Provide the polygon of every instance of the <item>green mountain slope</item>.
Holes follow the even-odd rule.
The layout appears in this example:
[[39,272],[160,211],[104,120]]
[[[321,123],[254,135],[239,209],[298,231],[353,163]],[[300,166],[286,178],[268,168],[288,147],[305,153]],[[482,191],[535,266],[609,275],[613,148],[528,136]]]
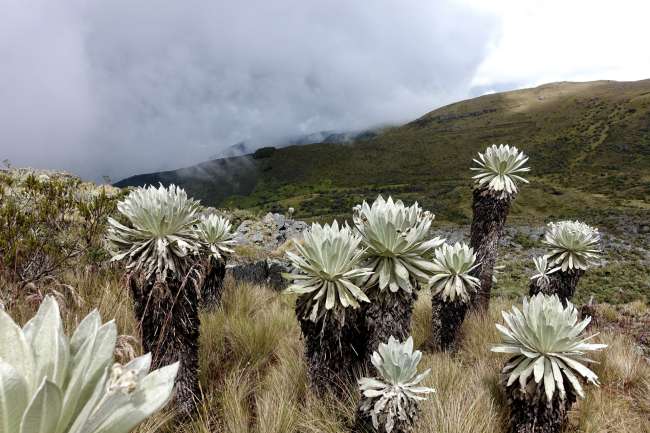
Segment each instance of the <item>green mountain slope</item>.
[[347,216],[355,203],[380,193],[391,194],[410,201],[417,200],[436,213],[439,219],[466,223],[471,215],[470,200],[471,173],[468,169],[476,153],[492,143],[511,143],[524,150],[530,157],[530,185],[524,186],[513,210],[513,218],[536,219],[577,216],[594,218],[613,213],[647,212],[650,208],[650,80],[633,82],[552,83],[535,88],[487,95],[445,106],[403,126],[388,129],[377,136],[347,144],[316,144],[283,148],[272,151],[258,151],[255,155],[211,161],[187,169],[136,176],[119,182],[118,186],[139,185],[158,182],[179,184],[206,204],[270,210],[293,206],[301,218]]

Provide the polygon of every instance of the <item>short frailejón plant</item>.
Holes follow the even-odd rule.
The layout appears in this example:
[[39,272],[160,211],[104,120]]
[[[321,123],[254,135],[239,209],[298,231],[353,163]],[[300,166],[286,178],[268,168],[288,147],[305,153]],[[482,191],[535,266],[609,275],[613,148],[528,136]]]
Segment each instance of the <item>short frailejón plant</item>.
[[541,256],[533,258],[536,271],[536,273],[531,277],[531,281],[539,287],[542,288],[547,288],[550,283],[550,275],[559,270],[560,268],[557,267],[553,268],[549,266],[548,260],[548,256]]
[[550,249],[549,260],[553,265],[560,267],[563,272],[574,269],[585,270],[592,265],[597,264],[601,253],[600,246],[601,241],[599,233],[597,229],[579,221],[561,221],[557,223],[550,223],[543,241]]
[[421,358],[421,351],[413,351],[413,340],[410,336],[405,342],[401,343],[391,336],[387,343],[381,343],[377,351],[373,353],[371,360],[379,376],[375,378],[364,377],[359,380],[359,386],[362,396],[357,415],[359,424],[363,427],[369,427],[370,423],[378,433],[399,433],[412,431],[418,415],[418,401],[427,399],[422,395],[433,393],[434,389],[418,385],[429,374],[430,369],[418,374],[417,367]]
[[223,283],[225,276],[227,258],[234,252],[232,248],[235,242],[231,224],[229,220],[223,217],[212,214],[208,216],[202,216],[198,225],[198,233],[203,255],[206,256],[205,273],[201,292],[203,305],[209,308],[217,306],[220,303],[223,290]]
[[512,202],[518,192],[518,184],[528,182],[520,175],[530,170],[526,165],[528,157],[514,146],[504,145],[492,145],[483,153],[479,153],[478,158],[473,161],[479,166],[471,168],[479,173],[474,176],[475,186],[473,193],[473,215],[470,245],[477,254],[477,261],[481,264],[472,272],[480,281],[480,286],[472,303],[474,307],[486,310],[488,305],[492,286],[492,278],[497,255],[498,241],[501,235]]
[[478,279],[471,275],[471,271],[477,267],[476,256],[471,248],[458,242],[453,245],[444,244],[441,248],[435,249],[433,264],[434,264],[433,275],[429,281],[429,285],[432,290],[432,338],[433,348],[437,350],[447,350],[452,348],[464,319],[471,296],[480,283]]
[[195,400],[198,395],[198,340],[199,336],[198,285],[201,278],[199,253],[201,248],[197,226],[200,206],[198,202],[188,197],[184,190],[173,185],[169,187],[149,187],[136,189],[118,204],[118,210],[128,221],[128,227],[113,219],[109,220],[108,242],[115,254],[113,260],[126,260],[128,285],[134,300],[136,318],[141,327],[143,348],[152,354],[154,366],[158,367],[180,361],[175,397],[175,402],[181,415],[187,415],[195,411]]
[[286,252],[295,270],[283,276],[292,282],[285,292],[299,295],[296,305],[296,312],[305,340],[305,348],[311,382],[318,392],[328,389],[336,390],[345,375],[353,373],[353,366],[362,361],[359,357],[363,351],[353,323],[346,324],[345,309],[357,309],[362,302],[370,301],[359,285],[359,281],[372,275],[370,269],[360,266],[364,251],[359,248],[362,239],[347,226],[340,226],[335,220],[332,225],[313,224],[305,234],[303,243],[295,243],[296,253]]
[[577,396],[584,398],[584,393],[579,378],[583,377],[587,382],[598,385],[598,377],[584,364],[591,362],[586,356],[586,352],[603,349],[607,345],[588,342],[596,335],[585,338],[580,335],[591,321],[589,317],[579,322],[577,309],[570,303],[565,307],[556,295],[550,296],[539,293],[529,300],[525,297],[522,311],[513,306],[511,313],[503,312],[503,316],[506,326],[497,324],[497,328],[503,339],[502,343],[493,347],[491,351],[513,355],[504,368],[502,373],[511,412],[510,424],[512,432],[560,432],[564,423],[567,412]]
[[368,353],[376,350],[380,342],[386,341],[391,335],[404,340],[410,333],[410,325],[416,289],[428,283],[433,271],[433,264],[428,256],[432,250],[440,246],[444,241],[439,238],[430,238],[429,231],[435,215],[426,212],[416,203],[407,207],[399,200],[394,202],[390,196],[387,201],[380,196],[370,205],[364,200],[363,204],[355,207],[353,221],[362,238],[367,250],[366,254],[368,266],[375,272],[364,284],[372,302],[365,307],[362,315],[368,335]]
[[433,295],[441,297],[445,301],[455,301],[468,302],[472,291],[479,285],[479,280],[475,277],[471,276],[470,273],[478,264],[476,262],[476,256],[471,248],[464,244],[458,242],[453,245],[445,244],[434,252],[434,262],[433,275],[429,281],[429,286],[431,287]]
[[0,431],[7,433],[47,432],[52,433],[94,433],[104,432],[127,433],[166,404],[172,392],[178,364],[174,364],[149,373],[151,355],[140,356],[125,365],[113,364],[113,355],[118,331],[113,321],[103,324],[96,309],[82,321],[70,339],[64,333],[58,305],[52,296],[44,299],[37,314],[21,329],[5,312],[0,310]]
[[313,224],[311,228],[304,236],[304,242],[294,244],[298,254],[288,251],[287,255],[298,272],[284,275],[293,282],[285,292],[307,295],[299,307],[300,316],[315,322],[329,312],[337,316],[348,306],[359,308],[359,302],[369,302],[368,296],[355,283],[372,274],[370,269],[359,267],[364,251],[359,248],[362,239],[353,233],[348,226],[339,227],[338,221],[334,221],[332,225]]
[[573,297],[580,278],[588,268],[596,264],[602,252],[600,246],[601,242],[600,235],[597,229],[578,221],[562,221],[555,223],[549,223],[543,242],[549,249],[546,259],[548,267],[553,267],[547,273],[548,279],[535,279],[531,282],[530,289],[531,296],[536,293],[557,294],[564,303]]

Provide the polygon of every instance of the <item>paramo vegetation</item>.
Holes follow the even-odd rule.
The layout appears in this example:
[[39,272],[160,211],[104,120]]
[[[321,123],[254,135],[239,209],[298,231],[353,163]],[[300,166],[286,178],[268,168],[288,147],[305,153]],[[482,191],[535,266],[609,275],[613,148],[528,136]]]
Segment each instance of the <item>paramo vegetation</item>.
[[[288,287],[282,293],[225,276],[228,263],[236,253],[236,237],[227,213],[203,207],[177,186],[152,186],[125,191],[86,184],[68,176],[4,173],[0,179],[0,433],[193,432],[450,432],[647,432],[650,412],[650,364],[628,335],[603,331],[573,303],[582,277],[600,264],[604,246],[597,229],[577,220],[550,222],[543,240],[545,253],[534,258],[535,275],[526,276],[528,296],[512,299],[494,294],[495,270],[509,211],[525,188],[528,157],[513,145],[493,145],[475,158],[470,243],[448,241],[432,234],[436,217],[416,203],[406,204],[389,196],[362,202],[352,210],[349,221],[314,222],[300,238],[283,247],[290,271],[284,274]],[[646,305],[637,301],[634,310],[650,315]]]

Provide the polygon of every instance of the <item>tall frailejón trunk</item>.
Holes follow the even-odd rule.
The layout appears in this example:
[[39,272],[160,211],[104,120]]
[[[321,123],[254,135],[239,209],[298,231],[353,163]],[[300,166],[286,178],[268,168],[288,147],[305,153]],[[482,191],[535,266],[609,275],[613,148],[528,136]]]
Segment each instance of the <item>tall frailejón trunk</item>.
[[510,410],[509,421],[509,433],[560,433],[565,425],[568,412],[576,397],[569,382],[565,379],[565,388],[567,392],[565,398],[561,399],[557,391],[550,402],[548,401],[542,384],[529,383],[527,393],[523,392],[517,382],[506,389],[506,398]]
[[[411,333],[411,319],[415,301],[417,296],[415,291],[409,293],[401,289],[394,293],[387,288],[383,292],[375,287],[368,291],[367,294],[371,302],[362,304],[360,315],[363,325],[367,340],[366,353],[371,354],[378,349],[379,343],[386,343],[391,335],[400,341],[406,340]],[[369,357],[366,364],[369,365]]]
[[338,395],[343,395],[349,385],[355,378],[362,365],[365,354],[365,343],[363,339],[363,334],[358,327],[358,320],[355,311],[347,311],[343,314],[328,313],[315,322],[303,317],[300,303],[307,299],[307,294],[297,300],[296,312],[303,336],[309,377],[312,388],[321,395],[328,391]]
[[203,280],[201,291],[201,304],[204,309],[213,309],[220,305],[224,287],[224,281],[226,270],[226,261],[224,258],[218,259],[211,256],[207,259],[205,277]]
[[557,271],[550,274],[548,283],[544,283],[539,279],[531,281],[529,288],[529,295],[533,296],[538,293],[541,292],[547,295],[551,295],[556,294],[560,299],[566,308],[567,301],[571,301],[575,293],[579,281],[585,270],[575,269],[565,271]]
[[494,268],[497,256],[498,243],[514,196],[510,195],[500,198],[486,189],[473,189],[473,220],[471,226],[471,234],[470,245],[476,253],[478,266],[470,273],[480,279],[480,285],[471,302],[471,309],[487,310],[491,293]]
[[[413,432],[419,415],[419,408],[416,400],[408,400],[403,403],[405,419],[397,417],[390,433],[408,433]],[[385,424],[379,424],[379,428],[375,429],[372,422],[372,408],[366,411],[363,406],[363,398],[359,403],[357,408],[353,432],[358,433],[387,433]]]
[[152,368],[156,369],[179,361],[180,365],[176,379],[173,404],[182,418],[195,413],[197,403],[200,397],[198,377],[199,321],[199,292],[195,278],[186,277],[182,279],[168,277],[164,282],[156,282],[154,278],[146,278],[135,273],[127,275],[129,288],[133,297],[135,314],[140,327],[143,350],[152,354]]
[[432,332],[431,349],[435,351],[455,351],[461,327],[469,307],[467,303],[458,300],[452,301],[445,301],[439,296],[432,296]]

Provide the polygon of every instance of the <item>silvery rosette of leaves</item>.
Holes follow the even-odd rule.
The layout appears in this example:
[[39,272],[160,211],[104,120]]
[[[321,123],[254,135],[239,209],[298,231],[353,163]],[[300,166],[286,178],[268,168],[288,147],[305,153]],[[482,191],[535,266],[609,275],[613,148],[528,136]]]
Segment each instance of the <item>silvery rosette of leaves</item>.
[[420,351],[413,351],[413,340],[410,336],[403,344],[391,336],[388,343],[380,343],[378,350],[373,353],[371,361],[379,375],[379,378],[361,378],[358,383],[363,396],[360,408],[364,413],[370,413],[373,425],[377,430],[381,424],[390,433],[395,425],[396,420],[410,421],[409,414],[412,405],[419,401],[427,399],[423,395],[435,392],[434,389],[417,385],[429,374],[430,368],[418,375],[417,368],[422,355]]
[[576,269],[585,270],[590,266],[597,264],[601,253],[600,245],[601,239],[597,228],[592,227],[580,221],[571,221],[567,220],[548,224],[543,243],[549,246],[551,251],[548,255],[548,260],[550,264],[558,266],[564,271]]
[[229,220],[221,216],[212,214],[207,216],[203,215],[199,221],[198,228],[199,239],[203,247],[208,253],[212,257],[218,260],[224,256],[228,256],[234,252],[231,247],[235,244],[234,235],[231,230],[232,226]]
[[519,182],[528,183],[526,179],[521,176],[521,174],[530,170],[530,167],[524,167],[529,158],[514,146],[500,144],[499,146],[493,145],[487,148],[485,152],[478,154],[478,159],[473,160],[478,166],[470,169],[479,173],[472,177],[480,188],[484,188],[492,192],[496,193],[499,198],[504,198],[508,195],[516,194],[518,190],[517,185]]
[[150,372],[151,356],[147,355],[135,359],[125,365],[113,364],[113,356],[117,335],[114,321],[102,324],[99,314],[96,310],[83,319],[70,339],[64,333],[58,305],[53,297],[48,296],[43,301],[36,315],[21,329],[6,312],[0,310],[0,431],[10,433],[127,433],[145,419],[163,407],[171,396],[178,367],[178,363]]
[[170,270],[173,274],[180,275],[187,273],[188,256],[198,253],[200,244],[196,227],[200,206],[199,202],[188,197],[184,189],[171,185],[167,188],[161,185],[157,188],[151,186],[138,188],[127,195],[124,200],[118,203],[118,211],[128,219],[130,226],[126,226],[109,217],[108,240],[110,249],[114,252],[112,261],[127,259],[127,269],[144,271],[147,277],[155,273],[159,278],[164,280]]
[[548,260],[548,256],[545,255],[532,258],[534,262],[536,273],[530,278],[537,283],[539,287],[546,287],[550,282],[549,275],[553,273],[558,271],[561,267],[550,267]]
[[543,386],[548,401],[552,400],[554,393],[558,392],[561,399],[566,397],[565,378],[577,395],[584,398],[584,392],[578,377],[583,377],[587,382],[598,385],[597,375],[585,365],[594,362],[585,356],[587,352],[600,350],[608,346],[590,342],[597,334],[585,338],[580,335],[592,320],[588,317],[578,323],[578,312],[570,302],[565,308],[557,295],[549,296],[539,293],[529,300],[524,298],[522,311],[513,306],[511,312],[502,312],[506,326],[498,324],[496,326],[504,342],[493,347],[492,352],[506,353],[514,355],[502,371],[508,378],[506,387],[518,382],[522,392],[531,393],[539,386]]
[[407,207],[399,200],[394,202],[390,196],[386,201],[380,195],[371,205],[365,202],[354,208],[353,221],[365,244],[370,267],[375,271],[365,287],[378,287],[382,292],[387,288],[394,293],[401,289],[409,293],[420,286],[416,283],[427,284],[433,270],[433,263],[426,257],[427,253],[443,244],[444,240],[438,237],[430,238],[429,232],[434,216],[429,211],[424,212],[417,202]]
[[441,296],[444,301],[452,301],[459,300],[463,302],[469,301],[471,293],[480,285],[480,280],[469,273],[479,265],[476,262],[476,256],[473,251],[467,244],[457,242],[453,245],[445,244],[441,247],[435,250],[433,262],[434,267],[432,276],[428,282],[434,296]]
[[360,248],[361,238],[353,233],[348,225],[340,226],[336,220],[330,225],[312,224],[310,230],[306,231],[302,243],[294,243],[297,253],[289,251],[286,253],[295,269],[292,273],[283,274],[284,278],[293,282],[284,292],[309,295],[301,308],[303,317],[316,321],[329,311],[336,313],[347,307],[358,308],[360,302],[369,302],[368,297],[358,285],[358,281],[369,276],[372,270],[361,266],[364,251]]

